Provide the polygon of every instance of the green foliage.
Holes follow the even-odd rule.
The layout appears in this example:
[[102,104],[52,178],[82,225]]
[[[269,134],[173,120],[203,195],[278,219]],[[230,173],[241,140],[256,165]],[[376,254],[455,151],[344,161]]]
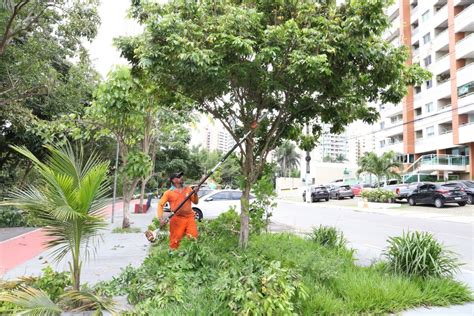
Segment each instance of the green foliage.
[[91,238],[95,237],[106,225],[104,218],[103,209],[108,203],[105,197],[108,190],[106,179],[108,168],[108,163],[102,161],[95,155],[85,158],[81,146],[74,150],[69,143],[65,147],[46,146],[49,153],[48,157],[42,162],[26,148],[13,147],[16,151],[29,159],[38,175],[38,184],[12,191],[9,198],[0,204],[15,206],[29,212],[32,216],[40,219],[45,225],[44,230],[49,237],[46,247],[55,249],[51,255],[56,262],[62,259],[69,253],[73,256],[70,265],[74,289],[80,290],[81,252],[83,247],[88,255]]
[[325,226],[320,225],[319,227],[313,229],[312,233],[308,237],[314,242],[321,246],[331,248],[345,248],[347,243],[344,237],[342,232],[338,231],[335,227]]
[[397,172],[400,171],[402,167],[402,164],[396,160],[396,152],[390,151],[385,153],[379,157],[376,153],[372,152],[367,153],[362,157],[358,161],[359,168],[357,172],[358,175],[365,173],[372,174],[376,176],[378,180],[378,186],[380,186],[380,182],[382,178],[389,179],[394,178],[401,179],[401,175]]
[[57,303],[59,299],[64,293],[66,288],[72,285],[71,276],[66,272],[57,272],[53,270],[50,266],[46,266],[46,267],[42,269],[42,275],[38,278],[34,284],[37,288],[44,291],[49,297],[53,302]]
[[274,189],[272,168],[268,167],[265,173],[265,175],[260,178],[253,187],[252,193],[255,195],[255,200],[250,203],[249,211],[250,223],[250,229],[251,233],[259,234],[267,230],[272,215],[271,211],[277,206],[275,199],[277,195]]
[[395,200],[397,196],[395,192],[388,190],[377,188],[378,189],[364,190],[361,193],[361,198],[366,199],[370,202],[391,203]]
[[451,277],[459,270],[460,264],[454,253],[446,249],[446,247],[437,241],[431,233],[414,231],[416,232],[408,232],[398,237],[390,237],[388,241],[389,245],[384,254],[388,261],[387,266],[390,271],[403,274],[410,276],[415,276],[424,278],[435,277]]
[[103,282],[95,288],[97,293],[112,296],[126,294],[136,308],[127,315],[151,315],[155,314],[174,315],[196,314],[200,315],[231,314],[296,314],[301,315],[380,314],[395,313],[419,306],[442,306],[472,301],[472,294],[468,286],[447,278],[419,278],[388,272],[383,262],[366,268],[355,264],[352,250],[348,249],[340,242],[340,248],[323,246],[309,239],[290,234],[263,233],[259,235],[251,235],[251,242],[245,251],[235,246],[238,235],[238,215],[231,211],[213,220],[199,223],[199,237],[197,241],[185,239],[178,250],[170,252],[166,240],[154,244],[149,255],[139,268],[126,267],[120,275],[109,282]]
[[282,267],[279,261],[256,260],[252,258],[241,261],[241,265],[232,265],[227,269],[220,273],[214,286],[215,293],[217,293],[217,299],[223,302],[234,314],[247,315],[254,314],[259,315],[268,314],[291,314],[295,312],[295,301],[299,299],[304,300],[308,297],[301,280],[301,275],[293,270]]
[[24,217],[22,213],[15,209],[10,207],[2,207],[4,208],[0,208],[0,228],[7,227],[17,227],[26,226],[27,224],[26,218]]
[[53,0],[49,1],[35,0],[5,0],[0,6],[0,133],[0,181],[0,194],[16,185],[34,182],[35,178],[31,176],[31,164],[8,146],[12,145],[25,146],[40,158],[47,153],[42,146],[51,140],[51,135],[36,127],[51,125],[59,114],[82,113],[85,107],[91,99],[92,94],[99,79],[98,73],[94,70],[83,45],[95,37],[99,23],[97,10],[98,0]]
[[279,147],[277,147],[275,155],[276,155],[276,160],[279,165],[280,169],[280,176],[285,177],[291,177],[291,172],[294,168],[299,167],[300,163],[300,154],[296,153],[296,145],[288,141],[284,141]]
[[[250,3],[245,1],[214,1],[194,2],[175,0],[163,4],[155,2],[138,2],[133,5],[132,13],[146,29],[140,36],[118,39],[117,44],[135,68],[152,74],[154,83],[185,98],[198,110],[210,114],[224,125],[235,140],[249,132],[251,139],[243,144],[241,169],[247,191],[261,176],[268,154],[286,139],[298,141],[305,150],[312,148],[321,134],[321,124],[330,124],[332,133],[341,133],[348,124],[357,120],[374,123],[378,116],[377,108],[367,105],[371,102],[398,103],[406,93],[406,87],[427,78],[429,73],[418,66],[408,66],[406,48],[393,46],[381,36],[390,24],[383,8],[388,4],[385,0],[365,1],[350,1],[340,5],[307,1],[258,1]],[[241,247],[247,246],[248,227],[246,220],[241,227]],[[301,135],[304,124],[312,124],[310,136]],[[248,205],[243,204],[242,215],[248,217]],[[252,128],[254,120],[260,120],[256,129]]]
[[138,178],[143,178],[147,176],[151,173],[152,169],[152,162],[150,156],[142,152],[130,152],[127,157],[127,163],[124,167],[124,171],[131,179]]
[[117,227],[112,230],[112,233],[117,233],[121,234],[128,233],[140,233],[141,231],[141,229],[137,227],[129,227],[127,228]]

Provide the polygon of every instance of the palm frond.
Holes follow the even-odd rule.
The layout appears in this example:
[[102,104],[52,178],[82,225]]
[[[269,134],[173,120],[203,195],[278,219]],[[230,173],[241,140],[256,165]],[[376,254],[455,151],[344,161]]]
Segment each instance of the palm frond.
[[72,301],[73,305],[80,306],[72,310],[72,312],[78,312],[90,310],[94,310],[99,314],[97,315],[102,315],[102,311],[108,311],[114,314],[118,314],[115,308],[115,304],[112,299],[108,298],[104,298],[87,291],[69,291],[64,293],[61,298],[67,300]]
[[30,287],[24,287],[6,294],[0,294],[0,301],[10,302],[15,305],[17,309],[14,311],[16,315],[26,315],[41,316],[60,315],[62,311],[49,297],[46,293],[40,290]]

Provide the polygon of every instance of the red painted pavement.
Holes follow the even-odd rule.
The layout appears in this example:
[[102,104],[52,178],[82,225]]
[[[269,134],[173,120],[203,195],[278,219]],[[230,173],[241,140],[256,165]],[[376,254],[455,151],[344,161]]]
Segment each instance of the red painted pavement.
[[[12,238],[4,241],[0,242],[0,277],[10,270],[26,261],[31,259],[38,255],[46,249],[44,245],[48,238],[43,230],[41,228]],[[115,215],[122,213],[122,202],[115,203]],[[112,204],[103,209],[106,217],[110,217],[112,212]],[[139,202],[139,200],[133,200],[129,203],[132,205]]]

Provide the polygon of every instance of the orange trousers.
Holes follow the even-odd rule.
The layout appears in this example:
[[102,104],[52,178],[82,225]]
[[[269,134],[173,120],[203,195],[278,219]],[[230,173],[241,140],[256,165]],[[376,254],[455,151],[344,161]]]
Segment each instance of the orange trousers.
[[185,236],[191,237],[197,240],[198,234],[197,225],[195,221],[194,214],[188,216],[173,216],[170,221],[170,248],[174,249],[178,248],[181,240]]

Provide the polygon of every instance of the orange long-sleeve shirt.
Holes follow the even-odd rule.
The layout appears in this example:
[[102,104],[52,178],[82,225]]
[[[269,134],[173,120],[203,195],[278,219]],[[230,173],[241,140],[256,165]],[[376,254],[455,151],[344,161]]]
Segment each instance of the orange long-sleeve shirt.
[[[162,218],[163,214],[163,209],[166,203],[169,202],[171,210],[174,212],[183,200],[192,192],[192,188],[186,187],[180,192],[178,192],[178,189],[170,189],[165,192],[159,201],[157,210],[157,214],[158,218]],[[178,213],[179,215],[183,216],[187,216],[194,215],[192,208],[192,203],[198,204],[199,198],[197,194],[193,194],[190,198],[181,208]]]

